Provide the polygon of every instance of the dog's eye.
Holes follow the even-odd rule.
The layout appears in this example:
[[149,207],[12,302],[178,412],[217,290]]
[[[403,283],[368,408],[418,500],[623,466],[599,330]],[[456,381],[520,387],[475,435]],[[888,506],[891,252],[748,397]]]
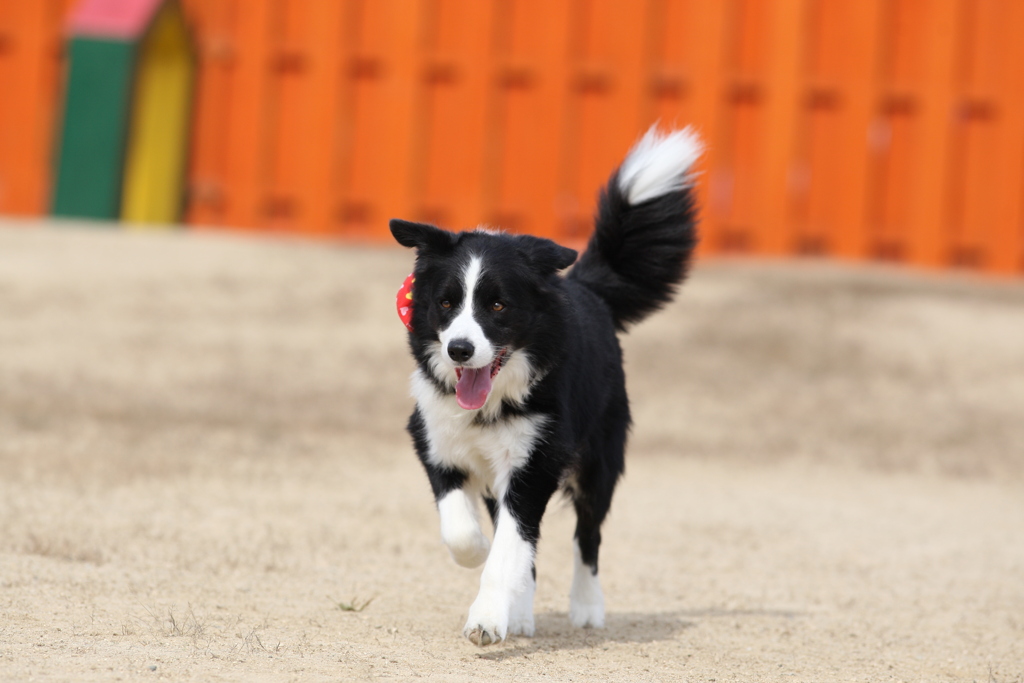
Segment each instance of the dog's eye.
[[492,305],[492,311],[499,312],[505,309],[505,304],[499,301],[495,301]]
[[449,309],[451,308],[451,304],[449,300],[442,300],[439,302],[441,307],[445,309]]

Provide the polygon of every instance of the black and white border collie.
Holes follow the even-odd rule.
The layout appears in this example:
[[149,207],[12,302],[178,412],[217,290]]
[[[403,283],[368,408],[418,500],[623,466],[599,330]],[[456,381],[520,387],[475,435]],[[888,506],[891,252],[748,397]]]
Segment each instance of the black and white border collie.
[[[663,134],[652,128],[633,148],[600,194],[595,230],[583,255],[547,239],[484,230],[454,233],[423,224],[392,219],[390,229],[398,243],[417,250],[409,340],[417,366],[410,381],[416,406],[407,426],[436,498],[442,537],[456,563],[469,568],[484,564],[478,595],[470,608],[463,635],[481,647],[510,636],[534,634],[535,553],[541,520],[550,499],[560,488],[571,499],[577,515],[574,576],[570,596],[570,620],[576,627],[603,627],[604,602],[598,576],[600,529],[624,465],[624,450],[631,419],[617,334],[668,302],[685,276],[696,240],[692,166],[701,153],[701,142],[690,129]],[[482,531],[477,509],[482,497],[494,525],[493,542]],[[564,278],[558,273],[576,263]]]

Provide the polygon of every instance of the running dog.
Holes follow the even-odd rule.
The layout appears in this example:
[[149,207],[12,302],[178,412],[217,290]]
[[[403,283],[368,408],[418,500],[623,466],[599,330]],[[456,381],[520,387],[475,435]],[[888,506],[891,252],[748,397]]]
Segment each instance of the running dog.
[[[442,537],[456,563],[470,568],[484,564],[478,595],[470,608],[463,634],[479,647],[534,632],[535,553],[542,516],[551,497],[560,489],[568,495],[576,511],[574,576],[570,596],[570,621],[579,628],[604,626],[604,600],[598,577],[600,530],[624,465],[624,452],[631,421],[618,334],[669,302],[686,275],[696,240],[693,165],[703,151],[700,141],[690,129],[664,134],[652,127],[631,150],[600,194],[594,232],[582,256],[548,239],[481,229],[458,233],[395,218],[389,226],[398,243],[417,250],[410,299],[404,302],[411,350],[417,365],[410,382],[416,405],[407,426],[436,498]],[[481,497],[494,525],[493,542],[482,531],[477,508]]]

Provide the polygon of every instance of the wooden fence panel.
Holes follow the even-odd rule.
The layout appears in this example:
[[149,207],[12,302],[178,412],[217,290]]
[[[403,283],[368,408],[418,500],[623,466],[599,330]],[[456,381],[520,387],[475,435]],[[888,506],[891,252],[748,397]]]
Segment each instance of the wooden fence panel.
[[647,73],[644,119],[656,121],[667,127],[693,125],[706,144],[704,156],[699,163],[700,181],[697,186],[698,203],[702,208],[701,239],[699,248],[703,254],[722,241],[720,229],[722,211],[719,204],[712,201],[710,190],[712,186],[722,187],[719,171],[721,124],[725,69],[721,56],[725,45],[728,11],[727,3],[699,0],[655,0],[649,14],[649,57]]
[[752,208],[753,170],[759,161],[754,133],[757,120],[757,100],[761,96],[758,66],[760,42],[756,40],[759,5],[745,0],[730,0],[722,4],[725,9],[723,59],[724,82],[718,111],[721,122],[721,134],[712,142],[716,147],[716,165],[708,177],[710,202],[705,208],[717,225],[714,241],[704,240],[706,248],[711,252],[747,250],[751,245],[751,225],[756,219]]
[[954,201],[948,259],[953,264],[1007,271],[1019,269],[1022,264],[1020,203],[1024,176],[1024,51],[1017,28],[1023,25],[1021,3],[1008,3],[997,0],[981,0],[962,6],[964,31],[957,62],[954,150],[951,163],[958,180],[950,185]]
[[491,209],[484,203],[487,170],[495,165],[493,138],[495,96],[493,38],[496,28],[497,2],[490,1],[467,4],[458,0],[435,0],[427,6],[422,42],[423,58],[414,122],[414,214],[409,217],[455,228],[469,228],[480,224]]
[[910,213],[907,225],[907,239],[908,259],[920,265],[937,266],[944,262],[944,249],[949,230],[950,198],[959,170],[951,166],[952,113],[954,109],[953,78],[957,43],[963,28],[959,0],[931,0],[927,10],[920,18],[926,35],[923,58],[924,77],[919,96],[921,104],[921,143],[918,148],[915,180],[910,201]]
[[[719,140],[723,153],[719,160],[721,170],[712,175],[712,204],[722,215],[720,241],[711,245],[712,251],[762,251],[769,247],[764,243],[766,226],[775,224],[773,217],[784,211],[789,196],[784,185],[777,187],[787,176],[785,156],[792,153],[792,140],[785,127],[773,131],[774,115],[769,121],[768,106],[770,102],[775,113],[795,105],[795,72],[785,74],[789,86],[780,89],[768,81],[774,71],[780,73],[796,69],[789,59],[770,59],[770,52],[778,45],[791,57],[796,46],[780,44],[779,5],[755,0],[731,0],[729,10],[725,60],[727,76],[722,113],[726,134]],[[771,140],[776,134],[784,140]]]
[[509,229],[556,237],[560,227],[577,215],[577,209],[565,189],[564,174],[567,161],[563,141],[570,122],[567,117],[565,91],[568,75],[567,54],[573,8],[568,0],[506,0],[499,3],[495,36],[497,85],[495,135],[495,167],[490,170],[485,200],[491,209],[487,222]]
[[234,28],[238,49],[233,61],[230,116],[224,131],[225,157],[224,179],[225,193],[224,222],[230,226],[266,227],[263,209],[267,200],[268,154],[270,86],[271,82],[267,75],[272,58],[271,33],[273,26],[273,0],[247,0],[236,7]]
[[387,235],[387,220],[393,216],[407,216],[413,213],[411,190],[413,174],[411,166],[412,136],[416,104],[415,89],[419,69],[418,38],[425,3],[421,0],[375,0],[361,3],[356,51],[351,74],[355,81],[351,103],[352,129],[349,155],[346,160],[348,185],[344,188],[343,225],[346,233],[361,238]]
[[861,258],[867,254],[866,233],[868,197],[869,154],[867,140],[874,119],[877,96],[877,63],[881,0],[867,0],[851,3],[841,0],[816,0],[809,9],[808,41],[802,87],[801,118],[797,160],[792,170],[791,183],[796,213],[793,218],[796,237],[793,247],[796,253],[818,255],[826,253],[848,258]]
[[310,156],[326,156],[328,148],[323,139],[307,135],[297,136],[295,131],[306,130],[307,117],[315,110],[317,97],[311,73],[311,66],[316,54],[311,36],[313,12],[318,5],[322,7],[326,3],[298,3],[276,1],[271,21],[270,54],[268,67],[270,83],[267,111],[268,119],[268,176],[266,180],[266,197],[261,207],[267,227],[274,229],[292,229],[306,231],[310,229],[309,202],[304,190]]
[[1005,61],[1000,65],[989,63],[989,68],[1001,72],[995,91],[999,94],[1000,104],[997,112],[999,148],[988,177],[983,165],[978,163],[979,175],[985,174],[985,180],[998,186],[999,223],[985,227],[984,247],[986,255],[983,267],[995,272],[1003,273],[1024,272],[1024,41],[1019,40],[1024,30],[1024,2],[998,5],[1004,13],[994,31],[998,31],[1005,52],[1001,56]]
[[910,219],[910,204],[917,167],[915,162],[921,142],[919,121],[921,106],[918,84],[922,81],[924,72],[922,61],[927,35],[918,19],[928,8],[929,0],[894,0],[887,5],[883,14],[884,50],[881,61],[882,92],[878,106],[880,114],[869,134],[869,148],[873,156],[871,166],[872,186],[869,198],[870,206],[868,232],[869,247],[872,256],[885,260],[903,260],[908,254],[905,232]]
[[232,89],[234,65],[239,47],[234,33],[239,9],[237,0],[189,0],[185,6],[196,34],[196,55],[199,65],[196,82],[191,142],[188,199],[186,206],[186,221],[197,226],[222,225],[226,222],[226,199],[225,174],[227,166],[225,137],[232,114]]
[[565,214],[560,232],[563,238],[582,240],[589,236],[596,194],[639,133],[654,121],[640,118],[649,93],[643,91],[647,69],[645,49],[649,41],[645,2],[625,4],[611,0],[587,0],[574,3],[572,20],[570,24],[569,76],[567,92],[566,114],[571,124],[564,127],[562,143],[565,155],[561,188],[565,193]]
[[[290,213],[279,212],[278,219],[285,219],[284,228],[293,223],[295,229],[308,234],[325,235],[341,234],[341,207],[339,190],[344,185],[339,169],[344,153],[342,147],[347,121],[342,114],[346,95],[350,93],[344,76],[349,75],[352,56],[346,45],[352,42],[340,38],[353,32],[351,3],[333,2],[319,2],[302,5],[306,14],[294,17],[289,25],[292,32],[279,57],[288,76],[281,90],[282,113],[278,127],[278,156],[288,160],[277,192],[285,194],[283,208],[294,202],[295,210]],[[298,130],[320,133],[296,136]]]
[[0,0],[0,213],[29,215],[47,212],[51,157],[63,44],[62,22],[71,4],[71,0]]
[[763,78],[766,82],[763,120],[759,143],[762,147],[762,162],[756,195],[755,247],[761,253],[776,255],[792,252],[796,242],[792,226],[792,205],[791,196],[794,180],[793,158],[796,145],[800,92],[800,59],[803,49],[804,26],[807,16],[808,0],[778,0],[769,6],[767,16],[767,50],[761,55],[765,63]]

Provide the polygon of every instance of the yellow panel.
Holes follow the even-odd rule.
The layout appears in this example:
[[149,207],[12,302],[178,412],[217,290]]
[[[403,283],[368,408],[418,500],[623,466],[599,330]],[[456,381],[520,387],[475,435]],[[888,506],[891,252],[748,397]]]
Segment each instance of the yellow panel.
[[191,86],[194,66],[190,54],[186,30],[179,3],[170,1],[160,12],[141,46],[136,79],[122,198],[122,220],[135,223],[172,223],[179,220],[181,212],[187,152]]

